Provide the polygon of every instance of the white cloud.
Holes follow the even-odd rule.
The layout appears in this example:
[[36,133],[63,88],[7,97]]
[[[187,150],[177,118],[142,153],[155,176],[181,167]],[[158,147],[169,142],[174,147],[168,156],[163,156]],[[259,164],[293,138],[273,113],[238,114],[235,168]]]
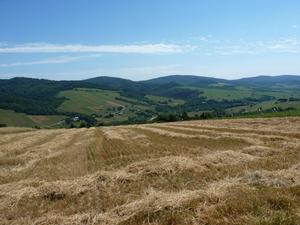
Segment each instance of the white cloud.
[[79,61],[84,59],[91,58],[95,58],[103,56],[99,54],[93,54],[93,55],[75,56],[63,56],[41,60],[26,62],[16,62],[10,63],[0,64],[0,67],[11,67],[26,66],[34,65],[53,64],[61,64]]
[[292,27],[293,29],[297,29],[298,27],[298,25],[293,25]]
[[[202,36],[191,38],[190,42],[195,42],[191,45],[175,44],[144,44],[122,45],[73,45],[69,44],[63,45],[44,43],[36,43],[17,45],[13,45],[4,44],[0,45],[0,54],[9,53],[88,53],[103,54],[107,53],[132,54],[169,54],[187,52],[192,51],[200,54],[212,56],[213,55],[227,55],[250,54],[275,53],[300,53],[300,40],[295,38],[289,38],[265,41],[256,41],[252,42],[244,40],[232,41],[234,40],[222,40],[214,39],[210,36],[206,37]],[[18,64],[26,65],[21,63],[16,63],[16,65],[6,65],[9,66],[18,66]],[[48,62],[41,61],[41,65]],[[201,40],[201,43],[194,43]],[[34,64],[39,64],[39,62],[34,62]],[[30,63],[26,64],[30,66]],[[3,63],[1,67],[4,67]]]
[[287,38],[285,39],[281,39],[269,41],[262,41],[250,42],[242,41],[235,43],[226,43],[220,42],[220,44],[212,46],[213,47],[204,49],[204,54],[211,55],[227,55],[250,54],[255,54],[278,53],[287,53],[300,54],[300,40],[293,38]]
[[70,44],[64,45],[45,43],[32,43],[30,44],[26,44],[10,46],[0,46],[0,53],[126,53],[147,54],[170,53],[178,53],[190,50],[194,47],[185,45],[186,46],[171,44],[152,44],[130,45],[92,45]]

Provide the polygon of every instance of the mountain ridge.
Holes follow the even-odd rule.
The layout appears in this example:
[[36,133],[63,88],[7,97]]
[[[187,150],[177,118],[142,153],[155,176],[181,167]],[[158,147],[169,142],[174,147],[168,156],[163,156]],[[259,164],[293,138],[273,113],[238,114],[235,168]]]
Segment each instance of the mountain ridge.
[[140,83],[151,82],[159,80],[174,79],[174,78],[183,79],[188,79],[186,78],[195,79],[206,79],[225,81],[229,82],[236,81],[254,79],[259,79],[266,78],[271,80],[272,79],[278,79],[278,78],[282,79],[286,78],[291,79],[295,79],[300,80],[300,75],[290,75],[286,74],[282,75],[261,75],[245,77],[234,79],[219,78],[215,77],[198,75],[172,74],[174,75],[168,75],[160,76],[153,78],[137,81],[132,80],[128,78],[123,78],[115,76],[97,76],[86,79],[78,80],[56,80],[41,78],[37,78],[20,76],[12,77],[14,78],[0,79],[1,80],[5,80],[26,79],[40,80],[55,81],[89,81],[97,79],[111,79],[135,83]]
[[241,78],[232,80],[212,77],[192,75],[166,75],[168,76],[163,76],[151,79],[139,81],[133,81],[129,79],[120,78],[116,77],[103,76],[91,78],[83,81],[86,81],[92,83],[98,84],[99,80],[105,80],[105,82],[109,81],[117,81],[125,84],[130,86],[141,85],[139,84],[148,85],[160,85],[172,83],[176,83],[180,85],[189,86],[194,86],[201,87],[219,83],[244,85],[251,86],[268,87],[271,83],[272,85],[279,84],[284,84],[295,85],[300,89],[300,75],[277,75],[279,76],[262,75],[251,77]]

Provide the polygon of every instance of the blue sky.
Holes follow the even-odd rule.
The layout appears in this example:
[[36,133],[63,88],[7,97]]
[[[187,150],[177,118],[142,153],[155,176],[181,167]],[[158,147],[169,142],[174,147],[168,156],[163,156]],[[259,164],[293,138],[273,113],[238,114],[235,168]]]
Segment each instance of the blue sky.
[[233,79],[243,77],[261,75],[300,74],[300,0],[185,0],[129,0],[125,1],[117,0],[25,0],[0,0],[0,78],[9,78],[17,76],[21,76],[54,79],[83,79],[96,76],[114,76],[138,80],[173,74],[189,74]]

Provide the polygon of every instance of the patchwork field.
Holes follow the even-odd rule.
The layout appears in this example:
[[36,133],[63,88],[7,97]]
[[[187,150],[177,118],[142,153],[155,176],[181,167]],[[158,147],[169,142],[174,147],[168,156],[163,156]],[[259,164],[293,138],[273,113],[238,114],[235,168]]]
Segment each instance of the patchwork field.
[[261,89],[254,90],[252,89],[239,86],[229,88],[225,86],[224,88],[220,87],[216,88],[216,87],[203,88],[199,89],[204,93],[200,95],[209,98],[207,99],[222,100],[233,100],[249,98],[254,98],[258,99],[263,97],[264,96],[268,96],[276,98],[285,98],[294,97],[299,98],[300,94],[298,90],[294,91],[295,90],[259,90]]
[[17,113],[11,110],[6,110],[0,109],[0,124],[6,124],[10,126],[21,126],[28,127],[33,126],[36,124],[24,113]]
[[54,127],[60,123],[60,121],[64,120],[67,116],[55,115],[49,115],[45,116],[45,115],[41,116],[35,115],[28,115],[24,113],[17,113],[11,110],[6,110],[0,109],[0,124],[6,124],[7,126],[18,127],[32,127],[36,126],[47,127]]
[[[76,112],[86,114],[100,113],[104,113],[108,108],[117,107],[125,107],[129,103],[119,100],[115,99],[121,97],[118,91],[110,91],[98,89],[86,89],[80,88],[72,90],[62,92],[57,96],[67,98],[67,100],[60,106],[58,110],[64,112]],[[136,101],[138,100],[122,97],[124,99],[132,102],[137,105],[142,102]]]
[[[64,97],[67,99],[59,106],[58,111],[63,112],[71,112],[80,113],[88,115],[93,115],[99,121],[105,123],[127,121],[129,117],[136,116],[136,112],[142,112],[153,108],[146,103],[135,99],[125,97],[120,95],[119,91],[112,91],[97,89],[78,88],[76,89],[60,92],[58,96],[60,97]],[[173,105],[178,102],[174,101]]]
[[275,100],[269,100],[271,101],[266,101],[251,105],[247,106],[240,106],[227,109],[228,113],[229,112],[235,113],[240,111],[243,110],[246,112],[257,112],[257,111],[260,107],[262,110],[266,110],[271,109],[274,107],[279,107],[285,110],[289,108],[294,108],[295,110],[296,111],[300,109],[300,101],[293,101],[283,102],[279,102]]
[[39,130],[19,128],[0,128],[0,224],[125,224],[141,225],[146,224],[208,224],[212,225],[253,224],[269,225],[274,224],[284,224],[293,225],[300,224],[300,118],[287,118],[216,120],[96,128]]

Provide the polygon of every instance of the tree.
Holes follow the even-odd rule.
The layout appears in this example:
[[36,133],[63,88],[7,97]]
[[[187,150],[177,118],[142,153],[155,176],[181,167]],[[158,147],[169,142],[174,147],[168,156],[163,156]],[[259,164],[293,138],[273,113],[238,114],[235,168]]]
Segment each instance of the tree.
[[188,112],[183,112],[182,115],[181,115],[183,120],[186,120],[190,119],[187,113]]

